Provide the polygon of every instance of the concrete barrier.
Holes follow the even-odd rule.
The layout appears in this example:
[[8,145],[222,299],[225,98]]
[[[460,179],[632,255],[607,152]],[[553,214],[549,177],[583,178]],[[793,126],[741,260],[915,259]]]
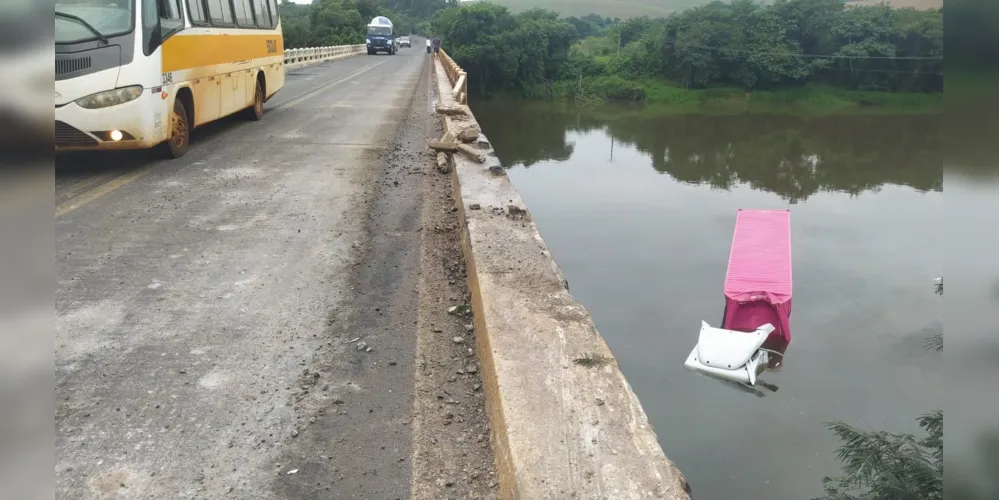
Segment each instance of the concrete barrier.
[[285,63],[286,69],[294,69],[326,61],[340,59],[368,53],[367,52],[365,43],[358,45],[349,45],[287,49],[285,51]]
[[[468,270],[476,335],[497,467],[500,495],[502,499],[597,499],[620,500],[655,499],[690,500],[690,489],[682,473],[667,459],[639,401],[583,306],[570,297],[567,284],[516,189],[511,183],[484,134],[471,144],[486,158],[483,164],[457,151],[448,161],[461,223],[461,243]],[[452,140],[461,130],[478,125],[468,108],[455,98],[456,83],[466,84],[467,77],[443,51],[434,66],[439,103],[450,110],[444,117],[448,131],[443,139]],[[454,114],[456,108],[466,113]]]

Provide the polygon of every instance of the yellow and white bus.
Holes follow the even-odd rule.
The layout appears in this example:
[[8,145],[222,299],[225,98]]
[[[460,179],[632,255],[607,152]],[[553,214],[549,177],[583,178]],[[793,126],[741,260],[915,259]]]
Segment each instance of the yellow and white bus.
[[55,0],[55,147],[56,151],[99,149],[146,149],[162,144],[170,157],[182,157],[189,148],[193,128],[241,111],[251,119],[263,119],[263,103],[285,85],[284,50],[277,0]]

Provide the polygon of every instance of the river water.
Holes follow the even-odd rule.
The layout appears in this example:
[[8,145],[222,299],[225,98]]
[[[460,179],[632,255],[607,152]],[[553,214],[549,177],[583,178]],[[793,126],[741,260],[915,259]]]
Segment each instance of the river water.
[[[698,500],[806,500],[822,493],[821,479],[840,470],[834,454],[839,442],[823,423],[840,420],[864,428],[919,433],[915,418],[943,405],[942,353],[924,349],[924,339],[942,330],[942,298],[933,293],[933,280],[944,273],[939,233],[943,220],[941,124],[938,118],[922,116],[843,116],[816,118],[777,116],[663,116],[624,107],[582,112],[533,103],[493,101],[473,104],[473,110],[527,204],[568,281],[573,296],[587,307],[655,426],[664,450],[686,475]],[[759,398],[683,369],[682,363],[695,344],[701,320],[717,326],[724,302],[722,290],[736,209],[791,209],[794,288],[791,343],[782,370],[763,375],[780,389]]]

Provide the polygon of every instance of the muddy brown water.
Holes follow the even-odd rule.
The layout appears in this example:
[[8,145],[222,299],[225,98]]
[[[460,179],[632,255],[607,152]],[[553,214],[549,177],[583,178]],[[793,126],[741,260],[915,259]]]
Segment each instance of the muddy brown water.
[[[845,116],[823,117],[755,116],[664,116],[628,109],[576,111],[529,103],[494,101],[473,104],[473,110],[524,198],[569,283],[572,294],[587,307],[652,420],[667,455],[682,469],[700,499],[803,500],[820,495],[822,477],[838,473],[837,440],[823,425],[838,419],[864,428],[919,433],[915,418],[943,405],[942,353],[924,350],[924,339],[942,328],[943,298],[933,294],[933,280],[943,274],[942,244],[936,233],[943,222],[941,119],[931,116]],[[695,343],[701,319],[717,326],[723,307],[722,289],[736,209],[791,209],[794,297],[791,325],[792,339],[783,368],[762,378],[780,389],[757,398],[684,369],[681,364]]]

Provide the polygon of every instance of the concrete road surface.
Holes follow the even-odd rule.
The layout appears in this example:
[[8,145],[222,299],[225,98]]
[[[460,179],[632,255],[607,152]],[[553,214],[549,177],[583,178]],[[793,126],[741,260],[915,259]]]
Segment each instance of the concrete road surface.
[[339,498],[380,499],[409,498],[411,489],[412,417],[420,259],[420,241],[427,96],[427,56],[415,48],[390,56],[363,56],[290,71],[287,86],[269,102],[263,122],[227,119],[195,132],[193,149],[180,160],[161,160],[149,152],[65,156],[57,159],[56,497],[70,499],[109,498]]

